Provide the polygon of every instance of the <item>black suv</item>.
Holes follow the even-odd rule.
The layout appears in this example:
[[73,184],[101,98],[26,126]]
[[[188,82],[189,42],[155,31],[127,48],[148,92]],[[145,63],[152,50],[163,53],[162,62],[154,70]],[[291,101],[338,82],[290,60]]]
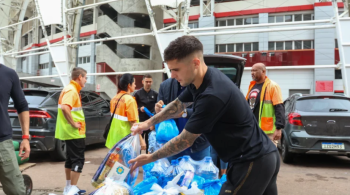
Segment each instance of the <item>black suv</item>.
[[281,141],[278,146],[282,151],[282,160],[286,163],[291,163],[295,154],[300,153],[328,154],[337,155],[346,155],[350,158],[350,98],[344,96],[332,95],[310,95],[294,94],[284,102],[286,112],[285,113],[286,125],[283,132]]
[[[40,88],[38,89],[23,89],[25,97],[29,105],[30,113],[30,132],[32,139],[30,142],[31,150],[35,152],[49,152],[53,159],[62,161],[66,159],[65,150],[65,142],[55,139],[55,135],[56,121],[58,109],[58,100],[62,89],[48,89]],[[105,141],[103,134],[105,126],[109,121],[110,117],[110,112],[109,103],[94,92],[85,91],[81,91],[82,104],[86,122],[86,145],[98,143],[104,143]],[[18,117],[12,101],[10,100],[8,109],[9,115],[13,129],[13,139],[17,141],[21,141],[22,134]]]

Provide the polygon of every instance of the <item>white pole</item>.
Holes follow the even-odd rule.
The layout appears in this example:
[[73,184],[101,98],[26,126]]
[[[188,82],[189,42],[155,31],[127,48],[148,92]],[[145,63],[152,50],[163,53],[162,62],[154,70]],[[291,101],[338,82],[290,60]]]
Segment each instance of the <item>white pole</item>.
[[[239,34],[254,33],[267,32],[286,31],[306,30],[321,29],[331,28],[335,28],[335,25],[323,25],[321,26],[314,26],[290,28],[278,28],[260,29],[247,30],[237,31],[231,31],[217,32],[199,33],[190,33],[190,35],[195,36],[207,36],[216,35],[235,34]],[[165,33],[167,32],[163,32],[161,33]]]
[[326,20],[314,20],[297,22],[293,22],[277,23],[267,23],[261,24],[247,25],[231,26],[217,27],[199,28],[192,29],[189,31],[193,32],[200,31],[214,30],[218,30],[235,29],[248,28],[267,27],[279,26],[292,25],[301,25],[306,24],[325,23],[329,23],[332,21],[328,19]]
[[[50,53],[52,53],[52,50],[50,46],[51,45],[49,40],[47,36],[47,34],[44,23],[42,19],[42,18],[38,2],[37,0],[33,0],[35,1],[36,8],[38,13],[39,19],[43,33],[47,44],[48,50],[49,48]],[[62,84],[65,85],[65,83],[62,77],[60,77]],[[59,70],[59,68],[57,68],[57,71],[59,75],[61,74]]]
[[28,22],[36,19],[39,19],[39,17],[34,17],[36,18],[32,18],[24,21],[9,25],[8,26],[0,27],[0,30],[8,28],[14,26]]
[[[162,69],[163,70],[148,70],[136,71],[118,72],[100,73],[88,73],[87,76],[101,76],[114,75],[130,73],[131,74],[135,74],[158,73],[162,73],[166,72]],[[25,77],[20,77],[20,80],[27,79],[47,78],[58,77],[60,77],[60,75],[47,75],[43,76],[39,76]],[[67,74],[62,74],[63,77],[67,76]]]
[[15,56],[15,58],[19,58],[24,57],[38,55],[43,54],[50,53],[50,51],[43,51],[45,52],[40,52],[28,54]]
[[[47,46],[42,46],[44,47],[36,48],[27,50],[17,51],[19,52],[5,53],[4,56],[6,56],[16,54],[20,54],[29,52],[34,51],[40,50],[48,48]],[[50,46],[61,46],[65,44],[63,44],[53,44]]]
[[96,39],[83,41],[71,42],[66,44],[69,45],[74,45],[84,43],[98,42],[105,41],[109,41],[113,40],[129,38],[145,36],[151,36],[154,34],[150,33],[143,33],[141,34],[131,35],[121,36],[108,38]]
[[349,91],[348,93],[349,88],[348,87],[347,76],[347,72],[345,64],[345,54],[343,50],[343,38],[342,31],[339,19],[337,1],[335,0],[333,0],[332,3],[334,11],[335,18],[335,22],[337,37],[339,54],[341,66],[342,78],[344,90],[344,94],[345,96],[349,96]]
[[[162,52],[166,48],[163,48],[161,43],[160,42],[160,41],[157,29],[154,18],[154,13],[149,2],[149,0],[145,0],[145,1],[149,15],[151,21],[153,33],[154,37],[155,36],[158,47],[159,50],[163,61],[164,61],[164,56]],[[171,77],[171,73],[169,67],[168,69],[167,63],[163,63],[168,77],[169,78]]]
[[83,6],[73,7],[75,8],[66,9],[64,13],[66,12],[73,11],[78,9],[87,8],[94,7],[99,5],[115,2],[119,0],[111,0],[109,1],[105,1],[97,3],[95,3]]
[[[63,25],[64,41],[65,57],[66,63],[65,61],[66,65],[66,68],[67,74],[70,72],[68,51],[67,33],[67,29],[66,14],[66,8],[67,10],[66,5],[66,0],[62,0],[62,12],[63,22],[62,20]],[[63,87],[64,86],[68,85],[68,83],[63,83]],[[57,67],[56,69],[58,70],[59,68]],[[63,82],[63,79],[62,80]]]

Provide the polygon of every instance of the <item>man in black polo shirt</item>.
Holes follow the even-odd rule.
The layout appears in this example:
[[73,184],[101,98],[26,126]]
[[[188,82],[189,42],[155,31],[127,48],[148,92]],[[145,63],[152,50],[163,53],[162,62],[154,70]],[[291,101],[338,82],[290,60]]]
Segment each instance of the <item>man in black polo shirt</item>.
[[156,124],[169,118],[177,117],[189,104],[185,102],[193,102],[193,113],[181,134],[174,138],[153,154],[141,155],[128,163],[135,163],[132,169],[162,158],[176,154],[191,146],[196,139],[202,134],[205,135],[222,160],[229,163],[229,167],[227,173],[227,182],[224,183],[220,192],[221,195],[229,194],[246,195],[273,195],[277,194],[277,188],[276,181],[280,166],[279,155],[277,149],[265,134],[259,127],[244,97],[240,91],[232,81],[220,71],[214,68],[208,68],[204,62],[203,55],[203,47],[199,40],[192,36],[183,36],[171,42],[164,52],[164,57],[171,71],[171,76],[179,81],[182,86],[187,86],[187,89],[175,100],[169,104],[159,113],[150,119],[142,123],[136,124],[131,128],[134,133],[141,133],[152,125]]
[[[143,80],[142,81],[143,87],[134,94],[135,99],[137,103],[139,112],[139,118],[140,122],[143,122],[149,119],[150,117],[145,113],[144,108],[146,108],[153,113],[154,113],[155,109],[155,105],[157,102],[158,93],[151,89],[153,82],[152,76],[149,74],[147,74],[143,76]],[[148,146],[149,148],[148,139],[148,135],[150,131],[151,130],[148,130],[143,132],[142,136],[145,140],[146,144],[146,151],[148,154]]]

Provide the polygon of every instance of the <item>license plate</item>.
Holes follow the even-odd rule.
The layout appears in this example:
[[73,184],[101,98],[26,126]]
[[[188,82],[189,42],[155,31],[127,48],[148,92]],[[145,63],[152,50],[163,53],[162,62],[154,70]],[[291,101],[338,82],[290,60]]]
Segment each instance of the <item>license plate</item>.
[[338,150],[336,149],[344,150],[345,148],[344,143],[336,143],[322,142],[322,149],[329,149]]

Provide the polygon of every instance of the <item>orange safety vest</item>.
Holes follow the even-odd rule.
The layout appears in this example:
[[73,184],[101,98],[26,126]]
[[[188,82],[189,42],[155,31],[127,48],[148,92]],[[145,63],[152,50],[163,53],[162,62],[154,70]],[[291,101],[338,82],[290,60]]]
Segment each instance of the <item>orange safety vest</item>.
[[[283,103],[282,95],[281,90],[277,83],[271,80],[266,76],[265,79],[266,77],[264,84],[260,93],[260,98],[259,119],[259,125],[262,130],[267,134],[272,134],[276,130],[275,121],[276,123],[275,111],[274,107],[275,105]],[[246,100],[248,100],[250,91],[256,83],[257,82],[253,81],[250,84],[248,92],[246,96]]]

